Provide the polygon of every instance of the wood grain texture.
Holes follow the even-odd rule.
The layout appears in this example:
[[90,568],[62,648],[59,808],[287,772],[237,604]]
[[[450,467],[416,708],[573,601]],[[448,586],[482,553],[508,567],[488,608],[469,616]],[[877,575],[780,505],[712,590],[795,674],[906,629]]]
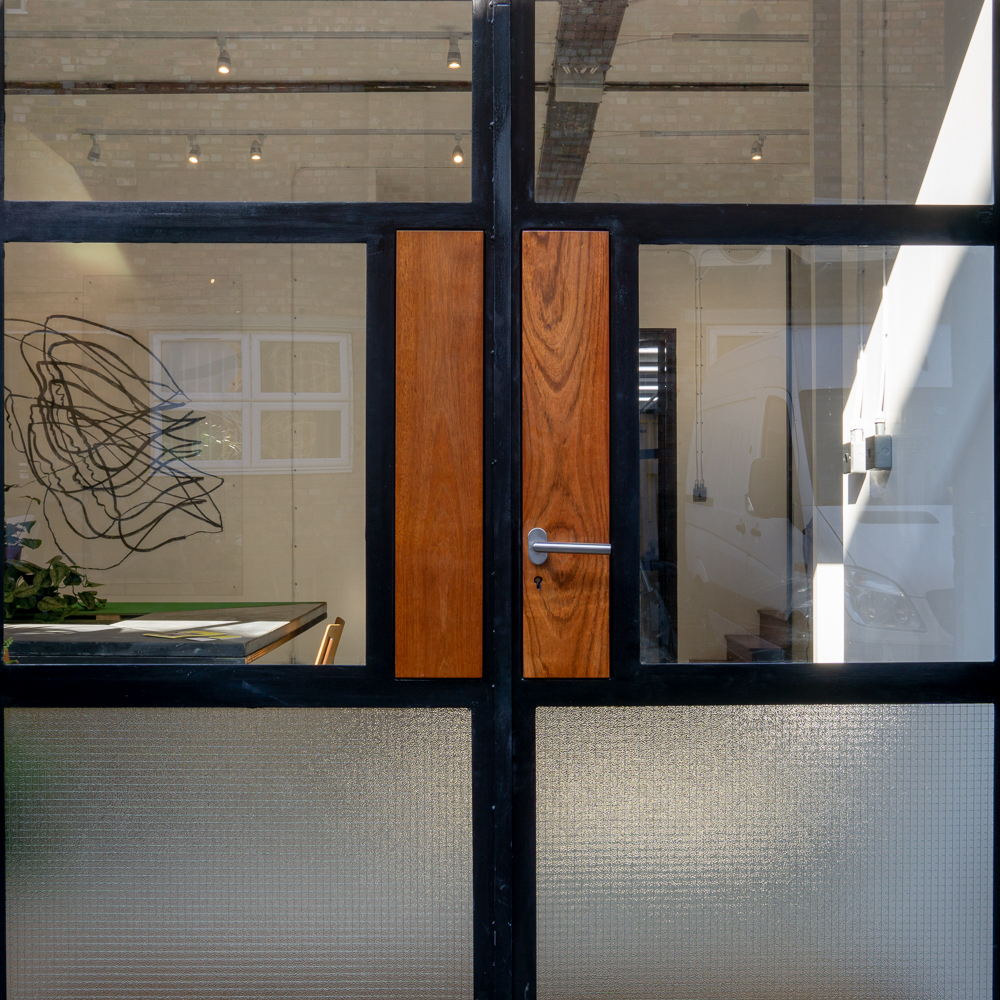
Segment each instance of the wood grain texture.
[[607,232],[524,232],[522,238],[522,519],[524,676],[529,677],[609,677],[609,640],[610,558],[605,555],[550,554],[543,566],[532,565],[527,556],[527,532],[534,526],[545,528],[550,541],[610,542],[609,491],[609,241]]
[[398,232],[397,237],[396,317],[395,532],[395,665],[397,677],[478,677],[482,675],[483,529],[483,236],[482,232]]

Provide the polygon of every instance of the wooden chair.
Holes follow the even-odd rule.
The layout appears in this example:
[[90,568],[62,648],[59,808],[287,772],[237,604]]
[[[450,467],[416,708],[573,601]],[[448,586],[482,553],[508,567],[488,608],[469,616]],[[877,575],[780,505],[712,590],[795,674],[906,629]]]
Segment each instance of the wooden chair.
[[344,619],[337,617],[334,623],[327,626],[320,644],[314,665],[333,664],[335,656],[345,624]]

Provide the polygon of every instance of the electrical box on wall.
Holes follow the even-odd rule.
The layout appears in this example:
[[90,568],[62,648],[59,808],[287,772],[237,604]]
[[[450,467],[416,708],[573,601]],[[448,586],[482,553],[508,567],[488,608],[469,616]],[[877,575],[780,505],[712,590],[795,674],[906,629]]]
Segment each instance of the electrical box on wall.
[[865,444],[865,464],[866,470],[888,470],[892,468],[892,440],[891,435],[882,433],[867,437]]
[[851,441],[844,444],[844,474],[866,472],[864,441],[864,431],[862,427],[856,426],[851,429]]
[[885,433],[885,421],[880,419],[875,422],[875,435],[865,436],[862,426],[855,426],[851,432],[851,441],[843,443],[842,452],[842,471],[844,475],[855,473],[864,473],[870,470],[888,470],[892,468],[892,436]]

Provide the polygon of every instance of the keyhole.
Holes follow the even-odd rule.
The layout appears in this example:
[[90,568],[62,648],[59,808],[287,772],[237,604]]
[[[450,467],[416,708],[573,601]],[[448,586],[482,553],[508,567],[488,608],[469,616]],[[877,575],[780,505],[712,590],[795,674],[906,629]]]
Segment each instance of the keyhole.
[[536,576],[533,581],[536,585],[536,589],[541,590],[542,579],[540,576]]

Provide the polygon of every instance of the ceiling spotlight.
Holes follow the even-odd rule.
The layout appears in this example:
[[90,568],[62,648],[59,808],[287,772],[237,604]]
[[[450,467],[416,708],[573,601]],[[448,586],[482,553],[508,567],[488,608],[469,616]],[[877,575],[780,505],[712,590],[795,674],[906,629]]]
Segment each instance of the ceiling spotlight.
[[253,140],[250,149],[250,158],[254,161],[259,161],[262,157],[262,144],[263,136]]
[[765,137],[764,134],[760,134],[758,138],[754,140],[751,149],[751,159],[754,161],[760,161],[762,158],[762,152],[763,142]]
[[456,165],[461,164],[464,160],[464,154],[460,144],[461,138],[461,133],[456,133],[456,144],[452,153],[452,160]]
[[448,68],[453,69],[461,68],[461,57],[457,38],[451,37],[447,58],[447,64]]
[[98,163],[101,158],[101,148],[95,137],[97,136],[92,136],[92,146],[88,153],[87,158],[91,163]]
[[192,164],[198,164],[200,159],[200,147],[195,141],[195,136],[189,136],[190,146],[188,157],[188,161]]
[[231,71],[232,65],[230,56],[225,46],[225,40],[221,38],[218,41],[220,53],[217,62],[217,71],[223,75],[228,75]]

